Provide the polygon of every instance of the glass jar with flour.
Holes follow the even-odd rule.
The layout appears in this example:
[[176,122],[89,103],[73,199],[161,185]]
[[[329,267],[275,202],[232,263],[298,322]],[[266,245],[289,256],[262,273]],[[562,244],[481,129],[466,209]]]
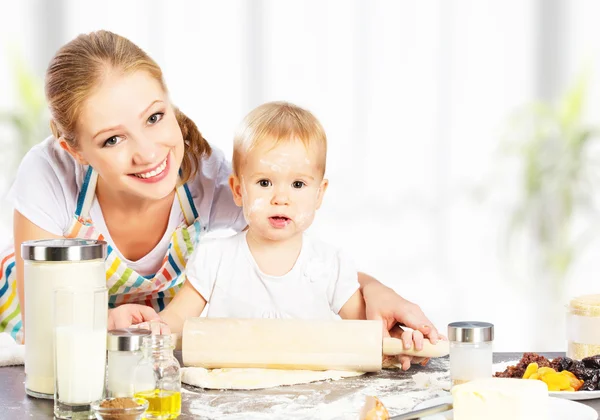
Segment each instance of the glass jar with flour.
[[448,337],[450,348],[450,373],[452,385],[456,385],[476,379],[489,377],[492,375],[493,357],[493,348],[494,328],[492,324],[484,322],[469,321],[467,322],[455,322],[448,325]]
[[54,239],[23,242],[21,246],[21,254],[24,261],[24,291],[25,345],[25,386],[27,394],[35,397],[53,399],[55,382],[54,371],[54,353],[53,294],[56,289],[68,287],[83,290],[93,290],[105,286],[105,271],[104,262],[106,257],[107,245],[105,241],[73,239]]
[[600,294],[579,296],[572,299],[567,307],[566,325],[568,346],[567,349],[567,357],[578,360],[595,355],[600,354]]
[[134,372],[143,355],[142,350],[142,342],[143,338],[151,335],[151,331],[146,329],[126,328],[122,329],[109,330],[107,338],[107,348],[108,352],[107,363],[107,379],[106,396],[115,398],[122,397],[134,397]]

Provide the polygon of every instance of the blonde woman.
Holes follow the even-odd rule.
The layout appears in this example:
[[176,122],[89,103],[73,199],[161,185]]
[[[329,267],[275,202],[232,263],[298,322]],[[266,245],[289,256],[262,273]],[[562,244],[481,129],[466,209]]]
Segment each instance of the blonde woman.
[[[246,225],[241,209],[235,205],[228,181],[232,167],[221,151],[213,147],[202,137],[195,124],[171,103],[161,69],[146,53],[129,40],[108,31],[100,31],[79,36],[62,47],[51,60],[46,75],[46,98],[50,109],[52,136],[32,148],[22,161],[9,197],[14,209],[14,247],[0,254],[0,331],[7,331],[20,342],[23,338],[23,261],[20,255],[20,245],[23,241],[52,238],[99,238],[109,242],[109,251],[106,262],[107,282],[110,297],[109,326],[120,327],[154,319],[184,284],[184,268],[202,233],[221,228],[243,230]],[[418,306],[405,300],[373,278],[361,273],[358,278],[365,301],[367,318],[383,320],[388,330],[399,322],[418,330],[435,341],[438,337],[437,331]]]

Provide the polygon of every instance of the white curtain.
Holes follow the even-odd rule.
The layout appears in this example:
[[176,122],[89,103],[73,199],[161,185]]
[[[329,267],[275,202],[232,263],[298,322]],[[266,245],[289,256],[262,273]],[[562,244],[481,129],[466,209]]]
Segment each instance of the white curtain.
[[[598,59],[597,3],[554,1],[328,1],[107,1],[96,3],[62,0],[56,24],[46,29],[60,32],[60,45],[80,33],[103,28],[125,35],[146,50],[162,66],[173,101],[196,122],[207,138],[230,155],[234,127],[252,107],[269,100],[287,100],[308,108],[321,119],[329,136],[328,174],[331,184],[311,233],[352,253],[361,269],[377,277],[409,299],[416,301],[443,331],[448,322],[468,319],[494,322],[498,330],[496,350],[564,350],[563,330],[550,337],[524,326],[530,318],[537,329],[543,320],[534,317],[548,302],[536,302],[534,283],[512,278],[500,251],[508,214],[515,198],[518,172],[498,173],[499,143],[510,112],[540,96],[551,97],[562,91],[585,64]],[[23,30],[19,33],[26,49],[40,44]],[[579,291],[589,292],[590,280],[580,276]],[[592,103],[598,105],[598,83],[592,85]],[[7,75],[0,72],[1,87],[7,87]],[[21,14],[33,8],[18,6]],[[553,62],[552,72],[542,66]]]

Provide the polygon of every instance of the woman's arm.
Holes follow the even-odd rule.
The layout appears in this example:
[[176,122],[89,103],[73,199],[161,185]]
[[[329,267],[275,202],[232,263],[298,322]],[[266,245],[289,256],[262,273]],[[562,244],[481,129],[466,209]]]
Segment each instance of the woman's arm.
[[389,336],[389,331],[393,329],[398,323],[420,332],[434,344],[440,339],[440,335],[435,327],[432,323],[425,315],[419,306],[399,296],[395,291],[379,282],[374,278],[364,273],[358,273],[358,280],[361,286],[361,291],[365,300],[366,306],[366,315],[367,319],[373,319],[382,320],[384,324],[384,334]]
[[25,328],[25,314],[24,291],[24,263],[21,254],[21,245],[24,241],[47,239],[58,239],[63,238],[48,232],[42,229],[33,223],[19,212],[15,209],[13,220],[14,247],[16,267],[17,289],[18,296],[24,332]]
[[172,333],[181,334],[185,320],[190,317],[199,317],[207,303],[200,293],[186,280],[182,288],[178,291],[173,299],[164,310],[160,312],[160,317],[169,327]]

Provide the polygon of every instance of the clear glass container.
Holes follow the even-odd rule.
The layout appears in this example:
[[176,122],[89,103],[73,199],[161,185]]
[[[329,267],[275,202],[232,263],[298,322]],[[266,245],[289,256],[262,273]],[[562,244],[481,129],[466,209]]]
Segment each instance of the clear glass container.
[[567,335],[567,357],[578,360],[595,355],[600,354],[600,294],[580,296],[572,299],[567,307],[566,323]]
[[142,345],[143,358],[138,364],[135,370],[134,379],[135,397],[143,398],[148,401],[149,405],[145,415],[145,419],[175,419],[181,414],[181,387],[180,364],[173,354],[174,344],[170,335],[153,335],[143,338]]
[[58,289],[54,291],[53,305],[54,309],[54,368],[55,373],[54,416],[59,419],[96,419],[91,407],[91,403],[103,397],[105,387],[106,343],[108,308],[108,292],[105,286],[93,290],[70,288]]
[[80,290],[91,290],[106,286],[105,262],[107,245],[104,241],[74,239],[31,240],[21,244],[21,252],[24,263],[24,301],[25,347],[25,386],[27,394],[34,397],[53,399],[55,382],[54,371],[54,334],[53,294],[56,289],[68,287]]
[[456,385],[480,378],[486,378],[492,376],[494,327],[491,323],[472,321],[465,322],[455,322],[448,325],[448,336],[450,348],[450,373],[452,385]]
[[151,335],[150,330],[131,328],[109,330],[107,337],[107,348],[108,352],[107,363],[106,397],[110,398],[129,397],[134,397],[134,373],[137,366],[143,357],[142,348],[142,339]]

